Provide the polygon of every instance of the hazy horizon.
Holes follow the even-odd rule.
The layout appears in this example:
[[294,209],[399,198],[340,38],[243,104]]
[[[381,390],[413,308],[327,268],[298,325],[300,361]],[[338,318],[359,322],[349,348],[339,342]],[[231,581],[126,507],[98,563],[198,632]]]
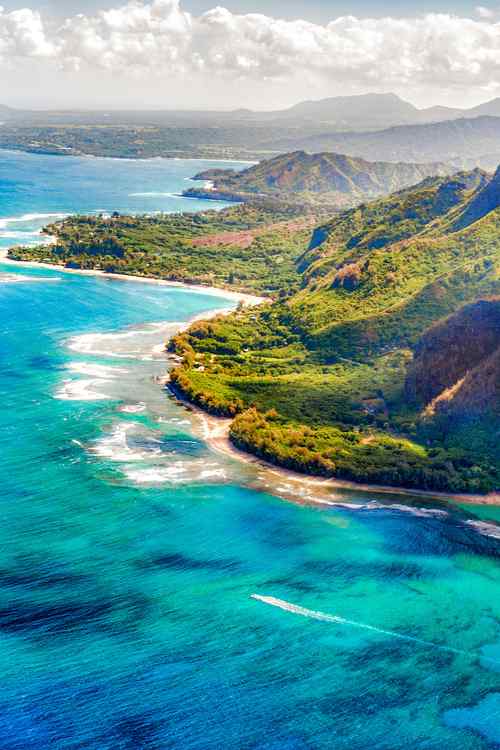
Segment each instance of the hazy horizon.
[[[150,106],[146,107],[140,106],[135,106],[133,101],[127,107],[117,106],[101,107],[83,106],[67,107],[63,106],[53,108],[41,105],[31,107],[32,111],[42,112],[59,110],[88,112],[118,112],[122,111],[137,112],[194,112],[225,112],[229,113],[239,111],[259,112],[263,113],[286,110],[298,104],[306,102],[315,102],[344,96],[353,98],[371,95],[389,95],[395,93],[388,91],[367,91],[356,94],[339,94],[311,99],[303,99],[291,100],[290,104],[275,108],[267,107],[240,107],[228,105],[215,108],[210,106],[190,106],[170,107]],[[435,106],[440,106],[440,102],[425,106],[419,105],[406,97],[398,97],[403,101],[414,106],[420,111],[424,111]],[[487,97],[473,105],[457,108],[465,110],[477,107],[499,97]],[[11,106],[7,101],[1,100],[0,105],[6,106],[14,110],[31,109],[21,107]],[[444,105],[453,109],[452,105]]]

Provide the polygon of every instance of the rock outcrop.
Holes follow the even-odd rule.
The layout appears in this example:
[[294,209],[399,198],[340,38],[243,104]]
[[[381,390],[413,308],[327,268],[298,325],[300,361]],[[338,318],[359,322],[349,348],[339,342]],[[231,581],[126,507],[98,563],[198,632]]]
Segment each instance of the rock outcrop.
[[406,391],[408,398],[426,407],[427,415],[446,414],[456,417],[489,415],[498,414],[500,409],[500,297],[481,300],[466,306],[443,322],[432,327],[422,338],[416,348],[413,361],[406,383]]

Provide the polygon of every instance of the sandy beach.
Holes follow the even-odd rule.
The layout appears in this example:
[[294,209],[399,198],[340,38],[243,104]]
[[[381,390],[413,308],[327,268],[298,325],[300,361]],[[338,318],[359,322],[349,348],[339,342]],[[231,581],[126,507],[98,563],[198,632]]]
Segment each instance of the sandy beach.
[[24,266],[30,268],[38,268],[50,270],[56,270],[63,273],[101,277],[105,279],[148,284],[178,288],[213,296],[222,297],[235,302],[241,302],[247,305],[257,305],[267,301],[265,297],[234,291],[222,288],[180,282],[156,278],[123,274],[108,273],[102,270],[90,269],[76,269],[68,268],[62,265],[33,261],[15,261],[7,257],[8,250],[0,250],[0,262],[15,266],[20,269]]
[[[237,448],[229,439],[231,419],[213,416],[205,412],[176,393],[175,398],[199,418],[203,438],[213,450],[244,463],[256,467],[264,472],[257,484],[262,488],[262,479],[266,489],[296,502],[343,504],[346,498],[336,501],[331,494],[336,490],[383,494],[476,505],[500,505],[500,493],[493,493],[486,495],[453,494],[408,488],[366,484],[331,478],[326,479],[301,474],[292,470],[276,466]],[[146,277],[121,274],[111,274],[100,270],[86,269],[69,269],[63,266],[34,261],[26,262],[7,259],[7,250],[0,250],[0,262],[20,267],[24,266],[56,270],[64,273],[95,276],[127,282],[136,282],[179,288],[220,297],[236,302],[242,302],[246,305],[257,305],[265,302],[266,298],[219,288]],[[203,313],[187,321],[179,330],[187,329],[196,319],[209,319],[228,312],[228,308],[219,308],[212,311]],[[315,496],[303,492],[304,488],[308,488]],[[165,378],[164,385],[168,386],[168,373]],[[288,485],[283,487],[283,480]]]
[[[201,426],[202,437],[213,450],[244,463],[256,467],[264,472],[253,486],[261,490],[263,483],[267,491],[297,502],[312,504],[346,504],[346,498],[335,499],[334,490],[340,490],[364,493],[400,496],[474,505],[500,505],[500,493],[482,495],[457,494],[388,486],[367,484],[344,480],[311,476],[278,466],[237,448],[229,438],[231,419],[208,414],[199,407],[185,399],[177,393],[172,392],[177,401],[197,416]],[[309,493],[303,491],[309,489]]]

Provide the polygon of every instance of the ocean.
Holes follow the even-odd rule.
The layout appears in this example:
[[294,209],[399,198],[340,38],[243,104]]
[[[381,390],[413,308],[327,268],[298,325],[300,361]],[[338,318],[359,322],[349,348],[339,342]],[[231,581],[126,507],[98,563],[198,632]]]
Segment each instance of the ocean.
[[[169,397],[161,384],[169,363],[161,345],[178,326],[195,316],[235,304],[225,297],[184,289],[0,264],[0,465],[1,487],[0,562],[0,749],[5,750],[154,750],[395,750],[424,749],[475,750],[500,747],[500,511],[494,507],[462,506],[370,493],[335,491],[314,506],[303,501],[314,492],[212,450],[205,442],[201,420]],[[214,204],[177,197],[192,173],[219,162],[83,159],[0,152],[0,245],[39,241],[39,228],[50,219],[72,212],[201,210]]]

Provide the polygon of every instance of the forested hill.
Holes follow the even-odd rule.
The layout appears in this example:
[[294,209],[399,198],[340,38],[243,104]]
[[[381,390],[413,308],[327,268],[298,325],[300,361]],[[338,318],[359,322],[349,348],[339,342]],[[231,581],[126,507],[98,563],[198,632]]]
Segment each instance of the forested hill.
[[[478,169],[447,176],[428,177],[416,186],[333,215],[323,209],[246,203],[223,211],[196,215],[137,217],[74,217],[47,228],[58,240],[53,246],[13,249],[10,256],[21,260],[42,259],[67,265],[226,285],[243,290],[268,292],[272,299],[261,307],[193,325],[170,343],[183,362],[171,373],[172,388],[209,411],[234,417],[230,433],[234,444],[280,465],[323,476],[423,489],[481,493],[500,488],[500,419],[499,336],[496,307],[483,302],[500,296],[500,170],[493,176]],[[439,388],[428,398],[410,396],[411,375],[434,340],[445,354],[423,370],[434,369]],[[478,333],[477,315],[467,313],[467,305],[493,317]],[[465,331],[457,370],[455,338],[457,330]],[[444,335],[428,333],[436,325],[444,325]],[[448,317],[459,314],[458,323],[446,323]],[[478,354],[479,341],[487,342]],[[447,388],[456,389],[450,399]]]
[[[312,473],[361,481],[442,490],[482,492],[500,488],[500,458],[497,448],[500,412],[499,331],[494,319],[487,328],[493,332],[492,354],[484,353],[488,399],[481,402],[476,379],[466,379],[452,405],[475,404],[465,420],[443,429],[442,408],[430,415],[425,400],[408,399],[408,381],[413,365],[413,350],[422,351],[420,342],[430,328],[466,306],[500,293],[500,172],[493,177],[477,170],[447,178],[429,178],[418,186],[343,213],[314,231],[309,245],[298,262],[303,288],[257,312],[240,311],[228,318],[197,325],[174,341],[175,350],[184,356],[184,364],[173,373],[174,386],[198,404],[214,412],[235,415],[231,437],[237,445],[277,464]],[[473,325],[461,347],[461,369],[477,371]],[[439,368],[453,367],[453,339],[449,336],[450,354],[441,358]],[[462,374],[439,372],[443,383],[456,384]]]
[[[356,204],[365,199],[388,194],[419,182],[427,176],[449,174],[453,168],[443,163],[422,164],[412,163],[370,162],[362,159],[331,153],[308,154],[302,150],[263,161],[242,171],[226,170],[213,170],[196,174],[195,179],[213,181],[213,191],[220,195],[239,197],[252,196],[275,196],[342,205]],[[195,189],[187,192],[199,194],[199,190]]]

